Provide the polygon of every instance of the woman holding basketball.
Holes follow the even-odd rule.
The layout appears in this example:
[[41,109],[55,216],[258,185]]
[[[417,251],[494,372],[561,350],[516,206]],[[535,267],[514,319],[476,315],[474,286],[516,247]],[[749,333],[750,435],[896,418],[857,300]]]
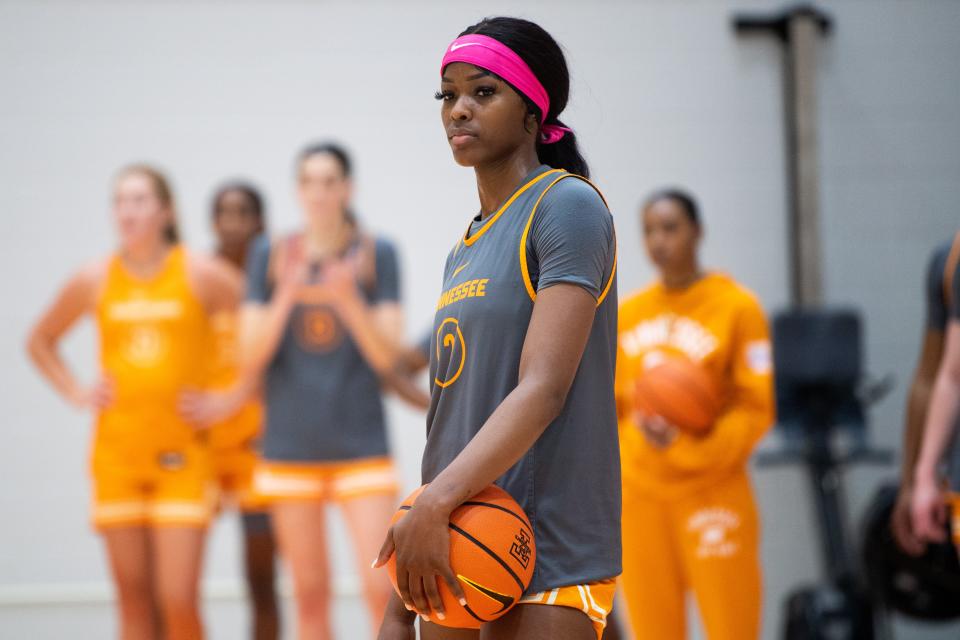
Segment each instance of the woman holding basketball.
[[[430,367],[433,382],[422,474],[427,486],[407,513],[389,530],[376,564],[383,565],[395,553],[398,591],[384,620],[380,638],[410,638],[413,612],[422,615],[422,638],[510,638],[593,639],[601,632],[620,568],[620,487],[615,407],[613,391],[616,323],[615,244],[613,220],[600,194],[586,181],[587,167],[578,150],[574,134],[557,119],[568,101],[569,77],[564,56],[554,39],[538,25],[522,19],[489,18],[465,30],[448,48],[441,64],[441,120],[456,162],[475,169],[481,209],[448,256],[435,321]],[[537,552],[532,582],[519,604],[495,621],[483,623],[479,632],[440,627],[446,616],[437,586],[442,582],[464,603],[471,584],[455,576],[450,567],[448,521],[454,509],[495,481],[517,500],[531,520]]]
[[[772,361],[766,319],[754,295],[727,275],[702,270],[697,255],[703,229],[694,198],[676,189],[654,193],[642,207],[642,226],[647,253],[661,275],[658,281],[624,301],[620,308],[617,395],[623,471],[623,508],[624,570],[621,579],[631,626],[638,640],[686,637],[685,592],[693,589],[709,640],[745,640],[759,637],[761,600],[758,517],[746,466],[754,446],[773,422]],[[675,425],[663,416],[668,412],[674,415]],[[670,374],[674,379],[655,379]]]
[[350,209],[351,161],[342,147],[327,143],[307,147],[297,160],[298,195],[304,215],[304,229],[271,242],[266,237],[255,246],[248,262],[247,299],[241,324],[243,377],[238,390],[263,376],[266,417],[260,462],[254,474],[254,491],[269,502],[271,519],[281,552],[291,570],[297,604],[299,637],[312,640],[330,637],[329,614],[330,585],[326,543],[326,507],[332,502],[340,506],[353,542],[372,625],[380,622],[390,594],[389,581],[369,566],[396,505],[397,480],[388,445],[380,375],[391,371],[399,356],[403,328],[397,255],[391,243],[363,232]]
[[[209,464],[203,433],[181,416],[177,403],[186,391],[206,385],[206,346],[212,316],[238,307],[242,281],[212,258],[186,252],[177,242],[173,197],[165,177],[148,166],[132,166],[122,170],[115,181],[113,209],[120,243],[117,253],[77,271],[36,324],[29,337],[29,351],[38,368],[56,390],[75,406],[97,412],[91,467],[94,486],[93,523],[103,535],[119,603],[120,637],[126,640],[165,638],[195,640],[203,636],[197,599],[205,528],[210,517]],[[58,342],[77,320],[89,313],[97,320],[100,338],[100,381],[84,388],[57,351]]]

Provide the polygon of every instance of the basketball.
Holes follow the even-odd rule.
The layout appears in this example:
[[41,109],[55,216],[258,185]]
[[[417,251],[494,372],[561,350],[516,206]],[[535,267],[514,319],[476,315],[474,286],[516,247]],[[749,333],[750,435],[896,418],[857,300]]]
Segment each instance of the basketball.
[[659,415],[682,431],[698,436],[704,436],[710,431],[721,407],[721,399],[714,383],[703,368],[686,357],[676,356],[666,358],[643,371],[636,381],[635,400],[637,409],[647,415]]
[[[504,490],[494,485],[490,485],[453,511],[450,518],[450,566],[461,583],[467,600],[466,606],[462,606],[442,579],[437,580],[445,611],[445,621],[431,616],[431,622],[448,627],[478,629],[482,623],[497,619],[511,609],[519,600],[531,581],[536,560],[536,554],[531,525],[526,515],[517,502]],[[412,506],[426,484],[404,500],[391,521],[391,525],[400,520]],[[393,587],[397,589],[395,554],[390,557],[387,567]]]

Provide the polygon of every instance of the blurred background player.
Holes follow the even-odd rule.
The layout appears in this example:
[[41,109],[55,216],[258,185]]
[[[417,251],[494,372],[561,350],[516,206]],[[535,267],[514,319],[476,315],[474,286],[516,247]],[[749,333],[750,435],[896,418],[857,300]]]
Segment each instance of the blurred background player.
[[[103,535],[119,605],[121,639],[130,640],[164,638],[194,640],[204,636],[197,602],[206,525],[211,515],[210,467],[203,435],[178,412],[178,398],[187,391],[205,387],[208,364],[206,357],[211,318],[222,312],[234,312],[241,297],[242,281],[215,259],[186,252],[178,243],[173,194],[167,181],[156,169],[140,165],[124,168],[115,180],[113,209],[119,244],[116,254],[77,270],[35,325],[29,337],[29,352],[41,373],[59,393],[76,407],[95,410],[97,417],[92,456],[93,500],[92,521]],[[100,336],[100,379],[90,387],[80,384],[58,352],[59,339],[87,313],[95,316]]]
[[[951,315],[950,300],[954,295],[950,292],[951,283],[960,281],[960,237],[959,233],[953,241],[938,247],[930,258],[926,276],[925,291],[927,318],[919,360],[909,392],[905,429],[903,439],[903,452],[900,479],[900,488],[891,518],[891,529],[898,544],[905,552],[916,556],[923,553],[925,544],[914,532],[911,520],[910,503],[917,458],[919,453],[932,392],[943,353],[945,332]],[[960,486],[960,465],[954,457],[950,464],[951,488],[956,489]]]
[[[654,193],[642,207],[642,227],[646,249],[660,276],[657,282],[626,299],[620,307],[617,389],[623,475],[623,512],[624,568],[621,580],[629,622],[637,640],[681,639],[686,635],[685,597],[688,590],[693,589],[709,640],[749,640],[760,635],[761,585],[758,543],[758,515],[746,466],[754,446],[773,423],[773,394],[770,346],[766,319],[754,295],[727,275],[702,270],[697,256],[703,229],[694,198],[676,189]],[[634,402],[633,384],[646,367],[668,357],[688,358],[708,372],[724,401],[709,433],[701,437],[682,432],[659,416],[640,414]]]
[[[259,397],[250,396],[231,416],[212,425],[208,436],[213,474],[219,489],[219,508],[232,507],[240,510],[244,540],[244,566],[248,592],[251,601],[253,638],[257,640],[276,640],[280,632],[274,566],[275,546],[265,503],[253,490],[253,474],[257,459],[256,450],[263,419],[263,413]],[[233,182],[218,188],[212,202],[212,222],[217,241],[215,255],[242,280],[249,248],[257,236],[265,232],[265,216],[263,200],[256,188],[243,182]],[[210,389],[228,389],[237,383],[239,365],[238,312],[222,312],[211,318],[213,355]],[[204,394],[185,397],[184,410],[197,423],[208,423],[211,417],[203,412],[211,410],[211,403],[202,402],[206,398],[216,398],[217,394]]]
[[242,323],[244,371],[264,374],[266,419],[261,463],[255,473],[255,490],[270,501],[272,522],[280,549],[291,570],[297,602],[299,638],[329,638],[330,573],[327,561],[325,511],[329,502],[338,502],[347,524],[373,629],[379,623],[391,591],[387,576],[370,568],[397,502],[397,478],[388,447],[380,376],[396,369],[403,332],[398,258],[391,243],[363,232],[350,209],[352,189],[350,158],[341,147],[329,143],[310,146],[297,158],[298,196],[304,215],[304,229],[273,242],[258,242],[249,260],[247,300]]
[[943,283],[943,294],[948,312],[943,350],[930,401],[922,436],[922,443],[916,464],[911,502],[913,533],[921,542],[930,541],[941,542],[947,539],[948,500],[952,503],[954,519],[954,543],[960,543],[960,499],[955,493],[948,497],[941,482],[940,466],[955,434],[956,425],[960,412],[960,280],[957,276],[957,253],[960,249],[960,235],[958,235],[948,255]]

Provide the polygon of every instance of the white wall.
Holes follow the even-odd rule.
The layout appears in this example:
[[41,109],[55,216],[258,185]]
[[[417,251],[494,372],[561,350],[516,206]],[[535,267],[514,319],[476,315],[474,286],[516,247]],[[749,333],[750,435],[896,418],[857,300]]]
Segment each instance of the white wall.
[[[358,207],[365,223],[400,243],[411,337],[428,324],[439,281],[439,264],[477,205],[472,174],[451,162],[433,100],[441,51],[460,29],[485,15],[505,13],[537,19],[566,47],[573,76],[573,99],[564,120],[575,128],[616,216],[621,240],[621,294],[642,285],[652,274],[639,249],[635,205],[648,190],[666,183],[688,185],[702,200],[708,231],[705,253],[709,264],[730,271],[757,291],[770,310],[787,302],[780,49],[770,38],[738,39],[729,26],[731,10],[779,6],[765,1],[400,3],[214,2],[0,2],[0,213],[7,229],[1,240],[0,383],[7,419],[0,456],[0,636],[60,637],[65,629],[99,638],[111,627],[108,607],[81,604],[13,606],[15,600],[39,596],[73,601],[103,591],[106,579],[101,548],[85,522],[89,490],[84,468],[90,420],[71,411],[46,388],[24,360],[22,345],[27,327],[72,268],[112,248],[108,203],[111,173],[130,160],[149,160],[167,169],[174,180],[187,239],[195,248],[208,249],[207,204],[214,185],[227,177],[249,176],[268,192],[272,228],[287,229],[297,222],[291,179],[292,157],[309,140],[333,136],[351,146],[357,161]],[[960,195],[960,38],[960,2],[830,2],[837,28],[823,43],[820,69],[826,288],[830,301],[856,303],[868,314],[868,364],[875,373],[895,372],[901,387],[874,412],[878,440],[896,444],[904,393],[921,329],[921,274],[927,251],[957,226]],[[755,476],[763,513],[767,601],[765,638],[776,637],[782,595],[797,582],[815,580],[820,573],[804,479],[797,469],[763,470]],[[407,486],[415,486],[424,431],[421,416],[392,404],[392,435]],[[221,524],[213,539],[207,574],[213,591],[229,593],[238,578],[236,528]],[[83,376],[91,376],[95,353],[92,329],[86,324],[68,339],[65,352]],[[239,607],[217,600],[209,608],[213,637],[237,637]],[[855,514],[883,473],[857,470],[849,476]],[[337,574],[348,591],[352,580],[344,536],[336,529]],[[338,609],[345,629],[358,606],[346,596]],[[910,637],[954,637],[955,629],[927,633],[910,627]]]

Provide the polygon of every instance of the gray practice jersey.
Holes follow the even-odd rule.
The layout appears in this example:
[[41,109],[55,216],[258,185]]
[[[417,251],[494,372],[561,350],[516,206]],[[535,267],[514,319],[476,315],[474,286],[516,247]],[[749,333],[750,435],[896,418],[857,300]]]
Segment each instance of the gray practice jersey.
[[[379,378],[363,357],[357,345],[330,305],[300,302],[293,309],[277,350],[266,372],[265,381],[266,420],[262,446],[264,459],[280,461],[317,462],[338,461],[387,455],[388,449],[384,411]],[[362,240],[356,243],[350,251],[372,251],[375,263],[370,281],[358,284],[368,304],[399,300],[399,273],[396,254],[392,245],[383,239],[366,242],[369,248],[361,248]],[[254,247],[248,263],[247,299],[260,303],[268,303],[272,292],[269,270],[271,246],[268,238],[262,238]]]
[[527,177],[505,206],[484,220],[475,222],[447,259],[431,347],[432,400],[427,420],[428,435],[422,468],[422,481],[431,482],[461,451],[518,383],[519,362],[537,291],[564,282],[582,287],[598,299],[597,311],[585,350],[563,410],[525,455],[496,482],[516,499],[530,518],[537,547],[536,566],[529,593],[612,577],[621,573],[621,489],[618,434],[613,386],[617,342],[616,244],[612,217],[598,192],[589,183],[571,174],[541,166]]

